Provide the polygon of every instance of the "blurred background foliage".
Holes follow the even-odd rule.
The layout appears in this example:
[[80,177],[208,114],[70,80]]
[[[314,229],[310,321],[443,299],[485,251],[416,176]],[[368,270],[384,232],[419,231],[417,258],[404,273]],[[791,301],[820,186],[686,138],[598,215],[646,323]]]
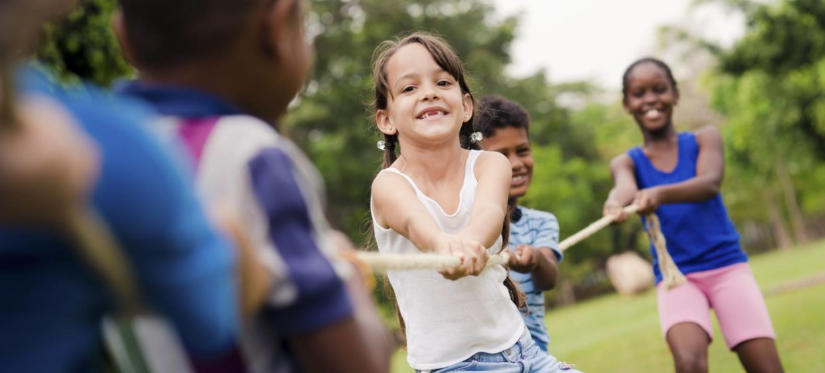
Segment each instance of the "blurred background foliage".
[[[472,76],[476,96],[500,95],[522,103],[531,114],[531,138],[534,142],[535,178],[523,205],[553,212],[560,220],[562,239],[601,217],[602,204],[611,186],[608,165],[611,158],[641,142],[641,134],[622,107],[620,92],[606,91],[592,82],[554,83],[546,70],[515,79],[504,72],[511,60],[510,47],[517,36],[519,16],[502,17],[488,0],[312,0],[306,25],[318,52],[311,77],[282,124],[283,131],[305,149],[327,180],[330,220],[357,242],[363,242],[370,228],[368,216],[369,186],[379,166],[381,153],[374,144],[379,139],[366,108],[371,98],[371,55],[375,45],[389,37],[414,30],[430,31],[444,37],[458,52]],[[825,3],[820,0],[792,0],[761,2],[742,0],[696,0],[694,6],[718,2],[746,15],[746,36],[727,49],[673,26],[662,27],[662,57],[677,67],[690,64],[694,73],[677,77],[683,95],[676,116],[677,128],[686,131],[709,125],[720,126],[725,142],[727,166],[723,194],[747,251],[754,253],[801,244],[825,235],[825,111]],[[66,19],[44,27],[44,44],[36,57],[66,82],[91,81],[107,87],[117,79],[134,77],[135,72],[120,55],[109,21],[117,2],[113,0],[86,0]],[[608,229],[568,251],[563,264],[560,286],[548,299],[551,304],[567,304],[612,290],[603,271],[608,255],[633,249],[648,257],[647,241],[636,222]]]

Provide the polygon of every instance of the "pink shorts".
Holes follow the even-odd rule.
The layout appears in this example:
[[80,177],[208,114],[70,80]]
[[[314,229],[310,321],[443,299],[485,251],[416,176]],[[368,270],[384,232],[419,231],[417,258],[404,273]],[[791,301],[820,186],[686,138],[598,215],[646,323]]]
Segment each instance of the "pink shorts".
[[687,274],[688,282],[669,291],[660,283],[657,287],[659,314],[662,331],[665,338],[670,328],[678,324],[688,322],[697,324],[706,331],[711,340],[713,339],[713,328],[710,315],[710,308],[714,309],[727,345],[731,349],[743,342],[757,338],[768,338],[775,339],[775,334],[765,302],[747,263],[739,263],[717,269]]

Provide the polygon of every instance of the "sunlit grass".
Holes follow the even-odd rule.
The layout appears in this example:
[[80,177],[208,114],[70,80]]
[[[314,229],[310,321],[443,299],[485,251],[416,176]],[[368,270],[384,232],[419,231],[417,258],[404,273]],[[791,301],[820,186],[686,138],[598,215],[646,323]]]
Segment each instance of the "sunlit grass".
[[[577,364],[577,368],[589,373],[610,372],[667,372],[673,369],[670,355],[659,328],[654,291],[632,298],[623,298],[617,295],[608,295],[569,307],[548,312],[546,319],[551,336],[550,352],[561,360]],[[778,347],[787,372],[825,372],[825,287],[825,283],[770,296],[766,300],[778,337]],[[762,290],[772,289],[779,285],[825,273],[825,241],[784,252],[773,252],[753,257],[750,264]],[[716,323],[715,339],[710,350],[710,368],[716,372],[743,372],[736,355],[728,350]],[[400,350],[393,359],[393,373],[414,372],[406,363],[406,355]]]

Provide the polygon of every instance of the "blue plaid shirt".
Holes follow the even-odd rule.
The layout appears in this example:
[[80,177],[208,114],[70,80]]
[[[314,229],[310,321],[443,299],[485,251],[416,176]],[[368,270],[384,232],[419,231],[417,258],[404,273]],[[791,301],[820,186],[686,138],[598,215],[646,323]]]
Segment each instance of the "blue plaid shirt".
[[[559,241],[559,226],[556,217],[551,213],[518,206],[511,220],[509,247],[511,251],[515,250],[516,246],[524,244],[539,248],[551,248],[555,253],[560,263],[562,259],[562,254],[558,247]],[[524,317],[524,321],[534,341],[542,350],[546,351],[550,340],[544,321],[545,305],[543,292],[535,288],[530,273],[521,273],[511,270],[510,275],[513,279],[527,295],[527,303],[530,311],[529,315],[525,315],[525,309],[521,310]]]

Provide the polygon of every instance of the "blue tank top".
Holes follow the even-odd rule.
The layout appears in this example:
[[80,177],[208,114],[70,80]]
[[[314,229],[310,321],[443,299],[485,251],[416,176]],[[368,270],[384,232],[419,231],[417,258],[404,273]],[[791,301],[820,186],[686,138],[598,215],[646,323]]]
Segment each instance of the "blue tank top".
[[[747,261],[747,256],[739,244],[739,235],[728,215],[720,194],[701,202],[663,204],[655,211],[660,220],[662,232],[666,238],[668,251],[679,269],[685,274],[715,269]],[[635,165],[635,178],[639,189],[682,182],[696,177],[696,166],[699,150],[694,133],[680,133],[678,137],[678,162],[673,172],[664,172],[655,168],[639,147],[631,148],[628,153]],[[653,267],[657,283],[662,279],[655,250],[651,244],[651,250],[654,260]]]

